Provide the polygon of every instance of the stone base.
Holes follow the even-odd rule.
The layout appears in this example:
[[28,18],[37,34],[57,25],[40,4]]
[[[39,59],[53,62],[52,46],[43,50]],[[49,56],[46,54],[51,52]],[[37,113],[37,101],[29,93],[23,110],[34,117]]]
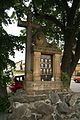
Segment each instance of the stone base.
[[51,91],[61,91],[63,87],[63,85],[61,81],[34,81],[36,82],[32,81],[26,81],[26,85],[25,90],[26,88],[27,94],[31,95],[29,94],[40,94],[45,93]]

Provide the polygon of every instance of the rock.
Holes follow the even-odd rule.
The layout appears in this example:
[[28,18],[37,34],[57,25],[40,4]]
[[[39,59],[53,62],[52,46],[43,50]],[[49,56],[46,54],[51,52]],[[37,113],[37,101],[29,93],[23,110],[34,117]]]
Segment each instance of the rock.
[[25,91],[21,90],[20,90],[16,92],[14,96],[10,98],[11,104],[13,105],[11,105],[13,109],[12,113],[10,113],[9,117],[8,115],[8,120],[80,120],[80,93],[64,92],[48,92],[48,95],[38,95],[28,96]]
[[30,117],[31,115],[31,110],[26,107],[28,106],[25,105],[23,105],[19,107],[15,109],[14,109],[13,113],[9,115],[11,116],[8,117],[8,120],[17,120],[15,119],[19,120],[23,117],[25,116]]
[[79,119],[75,117],[70,119],[68,120],[79,120]]
[[59,112],[63,114],[65,113],[65,114],[70,112],[70,110],[68,106],[65,102],[59,102],[58,104],[57,102],[57,107],[56,108],[58,111]]
[[51,105],[51,100],[47,99],[44,101],[44,102]]
[[54,120],[64,120],[62,118],[59,114],[55,114],[54,116]]
[[23,106],[24,104],[23,103],[15,102],[13,104],[13,108],[17,108]]
[[70,92],[59,92],[58,94],[61,100],[62,101],[67,102],[65,103],[69,104],[69,102],[73,94],[72,92],[68,93]]
[[18,120],[36,120],[35,116],[31,115],[30,117],[24,116]]
[[59,97],[61,101],[65,101],[66,96],[67,94],[67,92],[58,92]]
[[80,98],[80,93],[77,93],[73,95],[72,96],[69,102],[70,106],[74,106],[76,103]]
[[36,107],[36,111],[39,113],[44,115],[45,113],[46,115],[52,113],[54,109],[52,108],[54,107],[43,102],[38,102],[33,105]]
[[49,97],[51,101],[52,104],[56,104],[60,99],[58,94],[56,93],[58,92],[51,92]]
[[49,97],[45,95],[33,96],[29,96],[25,95],[27,96],[22,97],[24,96],[16,96],[12,97],[12,101],[15,102],[24,103],[28,103],[37,101],[44,100],[48,98]]
[[35,116],[36,120],[39,120],[43,118],[43,115],[41,114],[33,113],[31,113]]
[[55,120],[52,115],[47,115],[45,116],[41,119],[39,120]]
[[48,99],[48,96],[44,94],[42,95],[27,95],[27,93],[22,89],[21,89],[17,90],[17,91],[14,96],[13,95],[10,99],[9,97],[9,100],[11,104],[14,102],[24,103],[28,103],[37,101],[44,100]]

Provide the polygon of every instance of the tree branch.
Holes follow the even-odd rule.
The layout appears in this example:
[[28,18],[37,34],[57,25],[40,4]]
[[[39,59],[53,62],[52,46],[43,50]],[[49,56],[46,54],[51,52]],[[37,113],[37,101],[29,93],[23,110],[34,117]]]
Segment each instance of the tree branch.
[[62,0],[63,6],[67,13],[68,13],[69,9],[68,5],[66,0]]
[[69,11],[68,14],[68,19],[67,17],[68,21],[68,25],[74,24],[73,23],[76,11],[79,5],[80,0],[73,0],[73,2],[72,6]]
[[59,19],[57,19],[53,16],[46,14],[45,15],[44,13],[43,18],[48,20],[52,22],[53,22],[62,29],[63,32],[65,29],[63,25],[60,21],[57,20]]
[[36,17],[39,17],[40,16],[44,19],[48,20],[55,23],[57,26],[61,28],[63,32],[65,31],[65,27],[63,25],[60,21],[57,20],[59,19],[57,19],[53,16],[46,14],[42,14],[38,13],[33,15]]
[[75,26],[76,29],[80,24],[80,12],[79,12],[76,18],[74,26]]
[[78,38],[76,47],[75,54],[75,55],[80,57],[80,33],[79,31],[78,35],[77,39]]
[[42,12],[44,15],[44,2],[42,2]]
[[34,11],[36,15],[38,15],[37,10],[35,5],[34,0],[32,0],[33,6]]
[[76,48],[75,53],[72,60],[71,65],[72,66],[71,68],[72,72],[76,66],[76,63],[77,65],[79,58],[80,60],[80,33],[78,33],[78,38]]
[[45,19],[50,21],[53,22],[62,29],[63,32],[65,29],[63,25],[64,24],[59,23],[61,22],[59,21],[53,16],[47,14],[43,14],[37,13],[36,7],[34,1],[35,0],[32,0],[34,11],[35,12],[34,16],[37,17],[41,16],[42,17]]
[[80,0],[73,0],[73,3],[71,9],[71,14],[72,12],[74,16],[76,11],[76,10],[79,5]]

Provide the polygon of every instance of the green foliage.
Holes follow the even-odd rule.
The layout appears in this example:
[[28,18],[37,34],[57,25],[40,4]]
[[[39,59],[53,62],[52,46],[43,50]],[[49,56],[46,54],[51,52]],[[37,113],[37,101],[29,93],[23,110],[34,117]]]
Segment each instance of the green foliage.
[[7,68],[8,65],[14,66],[14,62],[9,59],[9,55],[10,55],[14,56],[15,52],[14,53],[15,48],[16,50],[20,50],[21,49],[22,51],[23,47],[21,44],[22,44],[21,38],[15,36],[9,35],[2,29],[2,31],[0,33],[0,61],[1,65],[0,63],[0,69],[5,70],[3,69]]
[[7,98],[0,98],[0,112],[8,112],[10,105],[10,104]]
[[6,111],[9,105],[7,101],[7,99],[5,99],[6,95],[7,97],[6,92],[6,83],[9,83],[11,80],[9,76],[9,74],[4,74],[3,70],[7,69],[8,66],[14,67],[15,66],[14,62],[9,59],[9,55],[12,55],[14,58],[15,53],[14,50],[23,50],[24,46],[23,48],[23,43],[26,41],[23,41],[23,37],[15,36],[7,34],[7,33],[3,28],[3,24],[8,25],[9,23],[11,24],[13,20],[11,19],[16,19],[15,11],[10,17],[9,17],[7,13],[7,9],[8,11],[11,7],[15,6],[13,7],[18,6],[15,4],[18,4],[16,3],[20,1],[16,0],[18,1],[14,0],[11,0],[13,1],[9,0],[8,1],[6,0],[2,0],[0,3],[0,14],[1,12],[0,17],[0,87],[1,87],[0,89],[4,89],[4,92],[0,94],[5,94],[3,95],[4,97],[5,98],[0,98],[0,111]]
[[4,73],[4,72],[0,74],[0,87],[5,87],[4,81],[6,84],[9,84],[12,80],[10,76],[9,72]]
[[14,92],[10,92],[9,94],[8,92],[8,98],[14,96]]
[[14,74],[25,74],[24,70],[17,70],[12,73]]
[[[15,0],[12,1],[8,0],[9,1],[5,0],[2,0],[0,4],[0,14],[1,12],[0,17],[0,71],[3,71],[6,67],[7,69],[8,64],[9,65],[13,66],[14,65],[14,61],[13,63],[9,58],[9,55],[12,55],[14,57],[15,52],[13,51],[16,50],[22,50],[23,48],[22,44],[24,43],[23,38],[23,37],[8,35],[7,33],[3,28],[2,24],[8,25],[9,23],[11,24],[13,20],[11,19],[17,19],[15,18],[16,14],[15,16],[15,11],[13,11],[12,15],[9,17],[7,13],[7,9],[8,11],[11,7],[15,6],[13,7],[15,8],[19,2],[18,0],[17,1]],[[21,2],[23,0],[19,1]]]
[[79,73],[78,71],[76,76],[80,76],[80,71]]
[[70,79],[67,73],[61,72],[61,79],[65,88],[68,88],[70,85]]

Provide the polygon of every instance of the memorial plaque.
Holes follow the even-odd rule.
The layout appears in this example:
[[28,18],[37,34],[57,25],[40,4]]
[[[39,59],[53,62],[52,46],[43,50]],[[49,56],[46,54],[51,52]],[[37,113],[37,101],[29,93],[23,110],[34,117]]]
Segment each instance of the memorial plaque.
[[[41,55],[40,66],[41,71],[42,69],[41,74],[41,80],[44,81],[51,81],[52,75],[52,70],[53,72],[52,67],[52,56],[50,55],[42,55],[44,54]],[[43,64],[43,65],[42,66],[42,64]]]

